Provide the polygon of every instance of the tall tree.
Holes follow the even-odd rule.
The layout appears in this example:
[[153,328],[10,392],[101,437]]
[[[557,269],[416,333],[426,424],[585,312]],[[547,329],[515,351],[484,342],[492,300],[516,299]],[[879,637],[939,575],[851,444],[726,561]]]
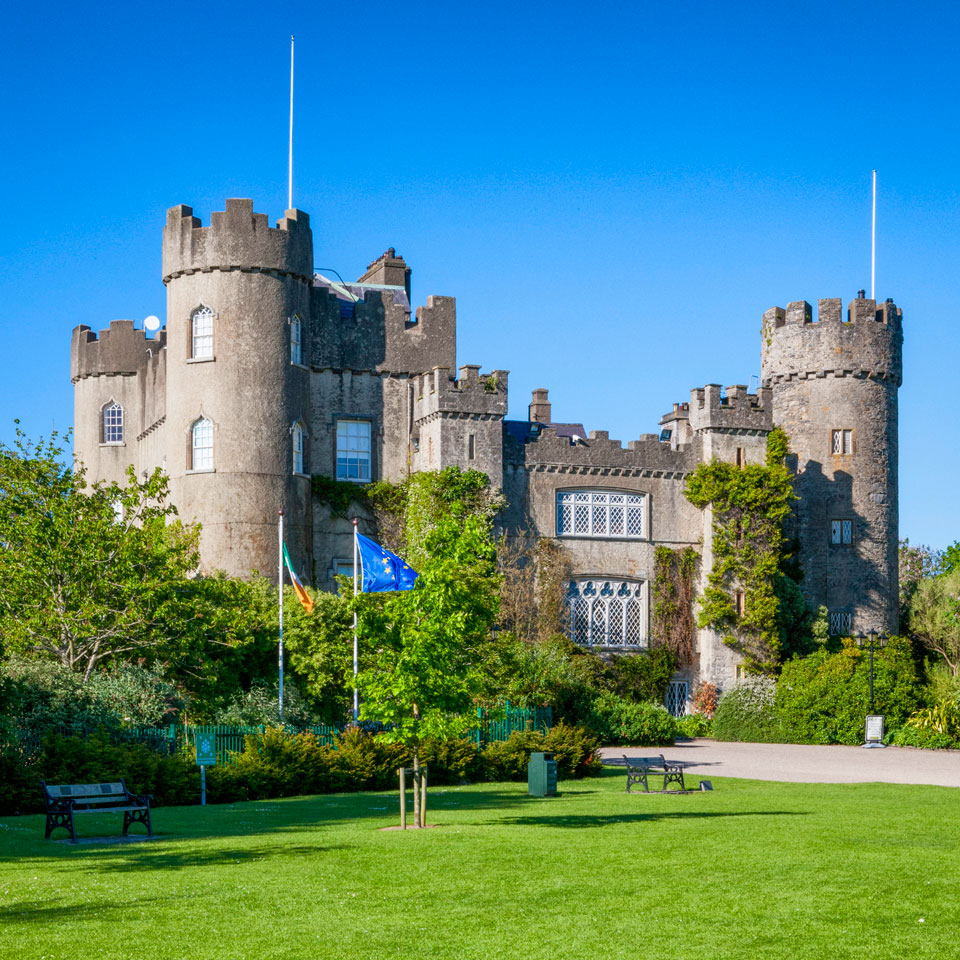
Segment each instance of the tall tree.
[[[415,785],[420,779],[420,753],[424,738],[458,736],[476,720],[469,714],[482,687],[483,649],[498,612],[498,581],[489,515],[468,514],[456,503],[450,516],[437,521],[423,539],[418,581],[412,590],[388,594],[361,595],[358,599],[358,629],[367,654],[357,681],[362,697],[361,718],[391,725],[384,737],[407,745],[413,756]],[[417,826],[423,826],[418,794],[415,790],[414,817]]]
[[82,464],[68,469],[56,434],[32,444],[19,430],[13,448],[0,444],[0,632],[10,649],[30,655],[52,656],[87,678],[103,660],[129,660],[141,656],[175,660],[198,676],[212,660],[202,649],[209,643],[228,645],[260,625],[255,602],[235,603],[256,588],[221,577],[197,577],[199,528],[181,525],[169,500],[167,478],[158,470],[141,480],[131,467],[125,484],[87,483]]

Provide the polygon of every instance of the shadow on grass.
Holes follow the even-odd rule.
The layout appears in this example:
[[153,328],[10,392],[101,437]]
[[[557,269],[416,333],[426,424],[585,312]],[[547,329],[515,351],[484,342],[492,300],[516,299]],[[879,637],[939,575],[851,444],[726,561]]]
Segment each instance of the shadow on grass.
[[503,818],[497,822],[506,826],[551,826],[565,828],[599,827],[624,823],[653,822],[672,819],[689,820],[730,817],[785,816],[806,816],[796,811],[765,811],[687,811],[636,813],[601,815],[579,814]]
[[145,905],[181,899],[184,897],[169,896],[161,897],[137,898],[134,902],[120,903],[113,901],[85,901],[70,905],[53,904],[49,901],[24,901],[8,907],[0,907],[0,928],[6,928],[17,923],[46,923],[50,921],[80,921],[94,918],[98,920],[105,918],[119,921],[128,917],[129,911],[142,909]]
[[[16,836],[0,833],[0,861],[44,861],[87,862],[100,860],[106,863],[130,862],[130,869],[177,867],[206,862],[226,862],[244,857],[251,859],[282,853],[330,850],[333,846],[278,847],[267,854],[262,850],[179,853],[168,846],[169,842],[199,841],[295,833],[378,820],[399,821],[399,791],[385,793],[335,794],[188,807],[159,807],[152,810],[155,839],[151,844],[119,845],[111,841],[118,824],[106,814],[100,823],[90,817],[81,825],[91,832],[81,838],[88,841],[98,832],[105,834],[103,846],[88,842],[77,845],[56,843],[43,840],[44,815],[19,816]],[[515,790],[450,787],[437,787],[429,792],[428,809],[456,813],[484,810],[508,811],[537,801],[527,795],[525,784],[517,784]],[[578,796],[595,791],[577,791]]]

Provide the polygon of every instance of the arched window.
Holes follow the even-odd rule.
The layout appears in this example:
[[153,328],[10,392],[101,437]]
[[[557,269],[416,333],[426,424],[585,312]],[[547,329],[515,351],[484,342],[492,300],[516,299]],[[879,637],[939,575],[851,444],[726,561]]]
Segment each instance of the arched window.
[[123,444],[124,438],[123,407],[115,401],[111,400],[101,408],[101,442],[105,444]]
[[290,350],[291,362],[297,364],[302,364],[303,360],[302,343],[302,321],[299,315],[294,314],[290,322]]
[[191,359],[212,359],[214,355],[213,348],[213,325],[214,313],[212,309],[206,306],[202,306],[194,311],[191,317],[191,332],[192,336],[191,349]]
[[298,474],[304,474],[304,443],[305,433],[303,427],[298,423],[294,423],[292,430],[293,473]]
[[191,429],[191,469],[195,471],[212,470],[214,466],[213,451],[213,422],[203,417],[194,422]]

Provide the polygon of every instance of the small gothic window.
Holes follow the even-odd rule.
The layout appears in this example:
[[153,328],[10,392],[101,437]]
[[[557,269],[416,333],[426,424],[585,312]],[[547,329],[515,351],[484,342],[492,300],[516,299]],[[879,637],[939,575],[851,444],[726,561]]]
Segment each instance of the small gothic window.
[[302,321],[299,315],[294,315],[291,320],[290,325],[290,344],[291,362],[297,364],[302,364],[303,360],[302,345]]
[[101,428],[102,442],[106,444],[120,444],[124,442],[123,407],[115,401],[111,401],[102,408],[101,418]]
[[212,359],[214,355],[213,350],[213,324],[214,314],[211,308],[203,306],[193,312],[191,319],[192,339],[191,358],[196,359]]
[[193,425],[191,429],[191,469],[195,471],[212,470],[214,465],[213,454],[213,425],[211,421],[205,418],[199,418]]
[[298,423],[294,423],[292,431],[293,472],[297,474],[304,474],[304,428]]
[[852,521],[845,519],[836,519],[831,521],[831,543],[835,545],[850,545],[852,542]]
[[832,431],[831,436],[831,451],[833,455],[847,455],[852,454],[853,450],[852,436],[853,431],[849,429],[837,429]]

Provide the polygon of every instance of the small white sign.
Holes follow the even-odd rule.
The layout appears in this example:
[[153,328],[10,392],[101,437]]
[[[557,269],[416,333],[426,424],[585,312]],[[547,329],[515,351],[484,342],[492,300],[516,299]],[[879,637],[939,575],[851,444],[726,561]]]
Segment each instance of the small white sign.
[[881,715],[867,715],[865,725],[865,737],[864,742],[869,743],[882,743],[884,735],[884,717]]

